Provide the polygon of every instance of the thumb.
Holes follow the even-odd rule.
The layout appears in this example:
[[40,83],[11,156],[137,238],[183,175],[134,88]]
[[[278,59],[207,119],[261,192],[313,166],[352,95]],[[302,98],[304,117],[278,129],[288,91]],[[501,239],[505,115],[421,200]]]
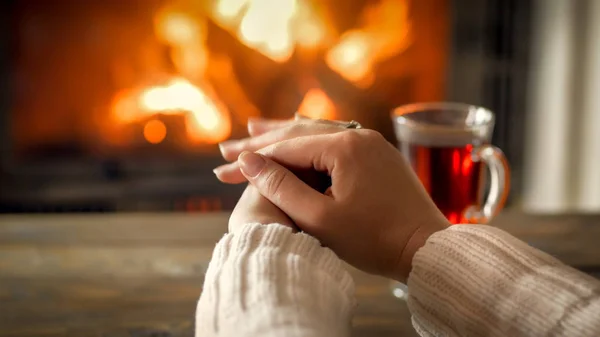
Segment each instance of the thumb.
[[242,174],[246,177],[249,182],[257,188],[260,193],[283,211],[300,227],[306,226],[310,227],[315,225],[318,220],[316,217],[322,214],[326,211],[326,207],[332,202],[332,199],[320,193],[312,188],[297,177],[289,170],[277,163],[259,154],[246,151],[240,154],[238,160]]

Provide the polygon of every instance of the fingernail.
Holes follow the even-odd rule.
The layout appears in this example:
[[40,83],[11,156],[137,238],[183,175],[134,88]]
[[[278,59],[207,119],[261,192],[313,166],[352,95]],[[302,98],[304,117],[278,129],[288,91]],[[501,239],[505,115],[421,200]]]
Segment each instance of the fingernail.
[[217,145],[221,148],[226,147],[232,146],[231,145],[236,143],[238,141],[236,140],[227,140],[225,141],[221,142]]
[[249,121],[249,123],[247,125],[247,129],[250,135],[252,136],[252,135],[256,128],[256,124],[253,123]]
[[256,177],[262,170],[265,167],[266,163],[265,159],[262,156],[251,152],[245,151],[239,155],[238,160],[240,164],[240,168],[244,174],[250,177]]
[[218,144],[219,149],[222,155],[225,156],[227,149],[231,147],[236,141],[234,140],[228,140]]
[[222,167],[219,167],[215,168],[212,170],[214,174],[218,176],[221,171],[222,171]]

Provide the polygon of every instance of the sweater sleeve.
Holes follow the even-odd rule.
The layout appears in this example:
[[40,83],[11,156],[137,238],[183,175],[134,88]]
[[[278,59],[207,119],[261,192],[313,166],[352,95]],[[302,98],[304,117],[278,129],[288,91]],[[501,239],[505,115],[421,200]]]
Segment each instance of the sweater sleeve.
[[293,233],[291,229],[277,224],[266,225],[250,224],[234,234],[225,235],[216,246],[206,274],[202,294],[197,304],[196,319],[196,336],[292,336],[347,336],[350,332],[350,319],[354,304],[354,282],[339,259],[331,250],[322,247],[317,240],[303,233]]
[[565,265],[548,255],[530,246],[499,229],[483,225],[458,225],[432,235],[421,249],[414,256],[412,270],[408,280],[409,297],[408,302],[414,326],[421,336],[600,336],[600,282]]

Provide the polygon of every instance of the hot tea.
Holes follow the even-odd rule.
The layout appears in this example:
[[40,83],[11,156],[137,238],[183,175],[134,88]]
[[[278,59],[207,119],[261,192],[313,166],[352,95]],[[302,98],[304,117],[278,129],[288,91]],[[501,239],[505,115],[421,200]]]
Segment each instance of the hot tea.
[[[410,162],[417,175],[437,206],[452,224],[486,223],[502,209],[508,192],[510,175],[508,165],[501,150],[489,144],[494,126],[494,114],[485,108],[464,104],[443,102],[414,104],[396,108],[393,113],[394,124],[400,150]],[[485,186],[484,166],[489,167],[490,187],[487,197],[483,200],[482,191]]]
[[401,144],[402,151],[409,160],[414,170],[434,202],[452,224],[469,223],[470,219],[467,213],[474,206],[477,210],[481,204],[480,196],[483,168],[481,162],[474,161],[472,157],[473,145],[469,144],[460,147],[436,146],[429,146],[406,142]]

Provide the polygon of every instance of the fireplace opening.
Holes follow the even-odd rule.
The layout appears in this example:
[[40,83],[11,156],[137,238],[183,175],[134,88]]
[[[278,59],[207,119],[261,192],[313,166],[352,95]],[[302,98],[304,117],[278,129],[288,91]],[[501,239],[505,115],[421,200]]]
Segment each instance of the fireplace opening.
[[25,212],[152,210],[211,211],[232,208],[243,186],[226,186],[218,183],[210,170],[221,162],[217,146],[219,141],[247,136],[246,123],[252,117],[291,118],[296,111],[312,118],[355,120],[382,133],[390,142],[395,142],[389,111],[404,103],[453,99],[448,89],[453,71],[469,46],[457,48],[457,34],[464,34],[464,6],[445,0],[350,0],[219,0],[209,1],[171,0],[91,1],[60,0],[52,2],[33,0],[2,3],[2,46],[9,52],[2,62],[2,80],[8,84],[2,103],[1,137],[0,212]]

